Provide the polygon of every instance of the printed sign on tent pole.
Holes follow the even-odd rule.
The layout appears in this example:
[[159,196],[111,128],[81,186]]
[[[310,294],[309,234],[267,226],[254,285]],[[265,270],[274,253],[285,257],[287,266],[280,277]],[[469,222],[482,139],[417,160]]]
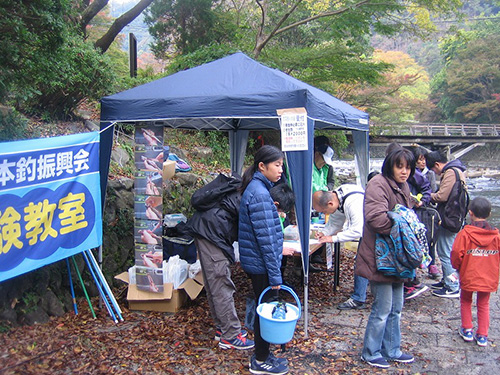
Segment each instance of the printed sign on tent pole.
[[289,109],[281,109],[276,111],[280,117],[281,138],[282,146],[282,151],[302,151],[308,149],[307,117],[307,115],[305,108],[291,108]]

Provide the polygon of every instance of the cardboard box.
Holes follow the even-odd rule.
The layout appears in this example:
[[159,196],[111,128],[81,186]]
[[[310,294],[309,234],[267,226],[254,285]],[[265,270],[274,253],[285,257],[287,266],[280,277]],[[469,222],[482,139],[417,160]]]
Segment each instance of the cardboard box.
[[164,289],[162,293],[156,293],[139,290],[136,285],[130,284],[128,272],[124,272],[114,277],[129,284],[127,297],[130,310],[169,312],[174,313],[178,311],[186,302],[188,297],[193,300],[197,297],[203,288],[204,283],[203,280],[202,272],[199,272],[194,279],[189,278],[176,289],[173,289],[173,283],[164,283]]
[[175,174],[175,172],[176,162],[172,160],[166,160],[163,164],[163,180],[172,178]]

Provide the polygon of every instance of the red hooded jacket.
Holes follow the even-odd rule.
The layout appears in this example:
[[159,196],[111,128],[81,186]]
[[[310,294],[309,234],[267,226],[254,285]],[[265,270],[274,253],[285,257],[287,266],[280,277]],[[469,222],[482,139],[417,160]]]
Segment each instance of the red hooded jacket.
[[460,278],[460,287],[467,291],[495,292],[498,288],[499,280],[500,256],[500,235],[498,229],[494,228],[490,230],[472,225],[466,225],[457,235],[452,247],[451,258],[451,262],[453,267],[458,270]]

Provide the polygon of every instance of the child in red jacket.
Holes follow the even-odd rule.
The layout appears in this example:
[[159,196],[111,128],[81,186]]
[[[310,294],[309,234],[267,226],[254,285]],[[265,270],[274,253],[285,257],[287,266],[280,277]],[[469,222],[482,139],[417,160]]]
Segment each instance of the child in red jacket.
[[[460,292],[461,326],[458,333],[464,340],[469,342],[475,340],[479,346],[487,346],[487,342],[489,323],[489,303],[490,293],[497,290],[499,282],[500,254],[500,235],[498,229],[491,226],[486,220],[490,215],[491,205],[487,199],[480,197],[472,199],[469,208],[469,213],[471,220],[471,224],[466,226],[458,233],[453,245],[451,255],[451,264],[459,273],[461,293]],[[478,327],[475,335],[473,334],[472,315],[472,298],[473,292],[477,292],[477,313]]]

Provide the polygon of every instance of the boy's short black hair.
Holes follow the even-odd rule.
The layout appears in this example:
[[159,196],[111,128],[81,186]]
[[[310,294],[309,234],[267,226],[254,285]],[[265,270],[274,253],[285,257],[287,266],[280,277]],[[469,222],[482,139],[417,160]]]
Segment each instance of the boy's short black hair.
[[271,188],[269,192],[273,201],[278,202],[278,207],[281,211],[285,212],[289,212],[293,208],[295,204],[295,196],[291,188],[285,183],[280,183]]
[[481,219],[486,219],[490,216],[491,212],[491,203],[486,198],[482,197],[477,197],[473,199],[472,199],[469,206],[469,210],[478,218]]
[[437,151],[433,151],[426,154],[425,154],[427,169],[431,169],[435,166],[436,162],[445,163],[449,162],[445,154],[441,152]]

